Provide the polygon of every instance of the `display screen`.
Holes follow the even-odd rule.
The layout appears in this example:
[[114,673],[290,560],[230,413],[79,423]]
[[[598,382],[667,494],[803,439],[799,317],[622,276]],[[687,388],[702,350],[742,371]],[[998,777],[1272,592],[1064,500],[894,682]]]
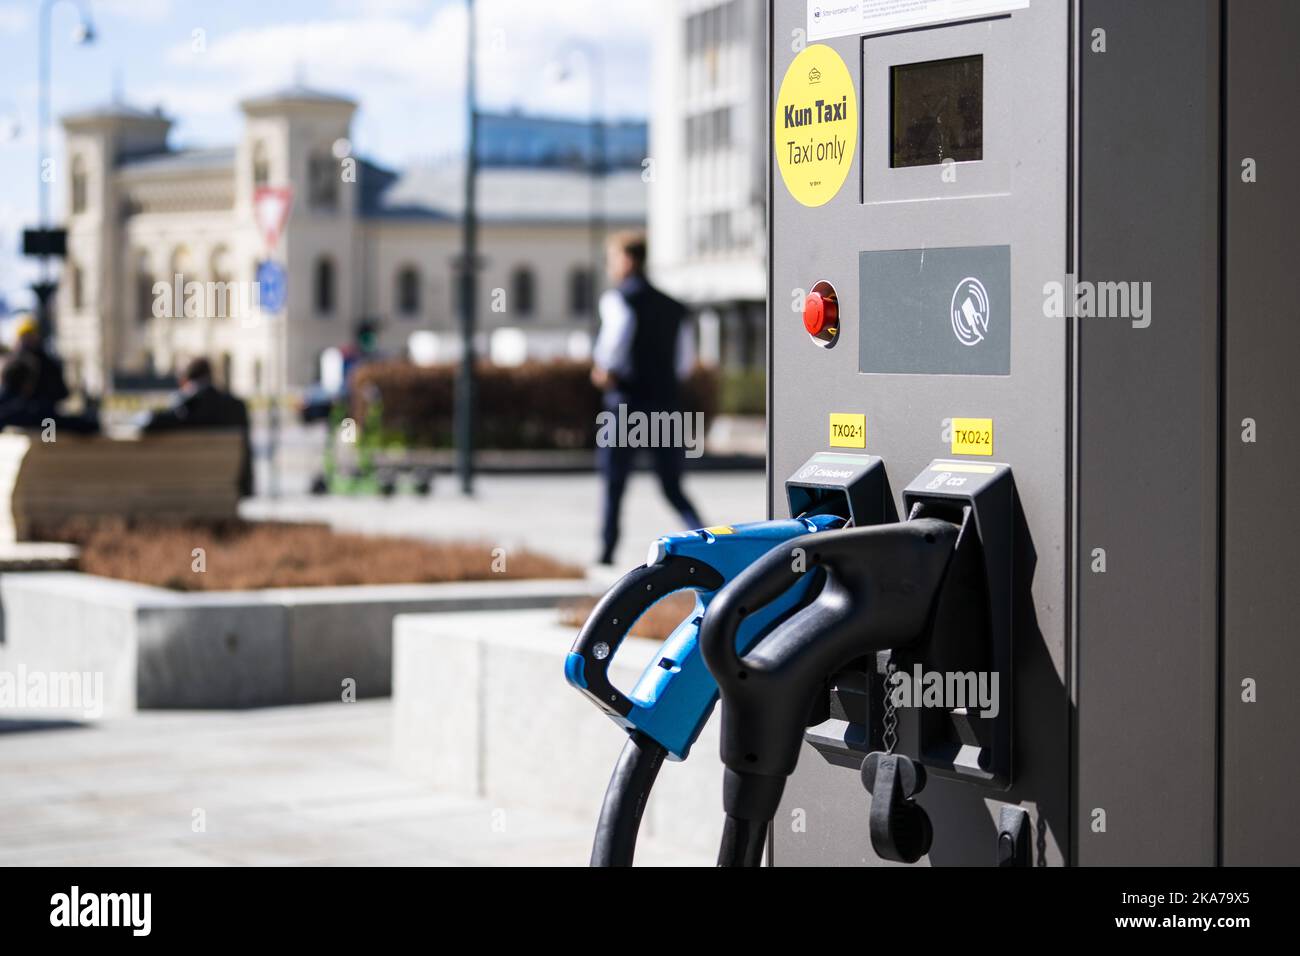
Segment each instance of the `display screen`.
[[982,160],[983,104],[983,55],[973,56],[898,65],[891,68],[891,113],[892,133],[891,166],[896,168],[940,164],[947,160],[958,162]]

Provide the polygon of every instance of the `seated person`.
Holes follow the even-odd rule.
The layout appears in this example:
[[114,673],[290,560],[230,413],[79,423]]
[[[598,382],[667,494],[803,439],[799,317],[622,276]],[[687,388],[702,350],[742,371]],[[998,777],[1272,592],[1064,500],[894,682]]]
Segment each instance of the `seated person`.
[[56,440],[58,429],[86,434],[98,432],[98,421],[91,417],[59,414],[54,412],[48,402],[39,399],[34,395],[37,373],[31,362],[26,361],[19,352],[8,359],[0,372],[0,428],[13,427],[27,429],[45,429],[50,422],[54,423]]
[[64,377],[62,363],[46,350],[38,323],[29,315],[20,321],[17,330],[17,348],[11,361],[25,364],[30,372],[30,381],[26,388],[28,398],[34,401],[42,417],[53,417],[57,406],[70,395]]
[[213,428],[239,428],[243,437],[243,449],[239,483],[240,496],[252,495],[252,478],[249,434],[250,430],[248,411],[244,402],[228,392],[216,387],[212,380],[211,366],[207,359],[200,357],[189,362],[180,376],[180,388],[174,395],[169,408],[151,414],[143,423],[143,431],[150,434],[162,431]]
[[29,364],[10,357],[0,372],[0,427],[41,428],[43,417],[37,403],[30,396],[33,377]]

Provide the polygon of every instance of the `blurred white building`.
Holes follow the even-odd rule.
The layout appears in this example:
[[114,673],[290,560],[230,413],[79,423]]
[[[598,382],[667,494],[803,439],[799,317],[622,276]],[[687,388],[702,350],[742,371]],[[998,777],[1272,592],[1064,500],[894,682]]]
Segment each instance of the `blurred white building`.
[[[350,126],[357,102],[299,86],[243,101],[244,129],[238,144],[226,149],[176,150],[168,146],[169,118],[120,104],[65,116],[68,253],[56,305],[56,341],[71,383],[98,394],[137,378],[170,374],[191,357],[205,354],[235,391],[251,394],[314,382],[324,350],[352,343],[360,323],[377,324],[379,349],[400,354],[417,331],[425,357],[454,358],[463,171],[458,161],[391,172],[351,154]],[[588,138],[587,124],[506,115],[487,118],[478,196],[480,218],[479,328],[483,330],[482,351],[507,358],[582,353],[593,325],[591,294],[590,158],[577,146]],[[252,204],[257,186],[287,186],[293,189],[292,211],[274,257],[288,268],[287,323],[245,313],[230,300],[255,280],[258,263],[267,256]],[[603,204],[607,229],[644,225],[646,196],[637,146],[645,124],[612,124],[611,139],[626,156],[604,177]],[[203,283],[205,297],[158,297],[158,283],[174,284]]]
[[650,156],[654,163],[648,212],[651,270],[657,283],[699,311],[702,355],[711,351],[729,365],[763,365],[766,283],[766,8],[762,0],[665,0],[654,43]]

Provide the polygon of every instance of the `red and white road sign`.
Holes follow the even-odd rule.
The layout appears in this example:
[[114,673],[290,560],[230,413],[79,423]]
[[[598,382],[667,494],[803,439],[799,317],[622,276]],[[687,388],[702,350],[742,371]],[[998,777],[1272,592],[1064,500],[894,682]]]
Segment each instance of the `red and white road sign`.
[[274,252],[290,213],[293,194],[290,186],[278,187],[262,186],[255,189],[253,204],[253,210],[255,222],[264,239],[267,253]]

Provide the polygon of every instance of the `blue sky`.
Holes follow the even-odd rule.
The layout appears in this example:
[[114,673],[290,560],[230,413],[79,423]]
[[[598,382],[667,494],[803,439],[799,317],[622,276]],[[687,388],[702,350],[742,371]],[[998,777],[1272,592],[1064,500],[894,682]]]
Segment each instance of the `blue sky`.
[[[466,22],[462,0],[87,0],[98,34],[92,46],[76,46],[70,38],[78,19],[74,2],[64,0],[54,7],[52,37],[52,145],[60,143],[56,117],[71,110],[110,101],[116,88],[130,105],[161,108],[176,121],[171,140],[177,146],[232,144],[239,129],[238,99],[295,81],[356,97],[361,105],[352,130],[357,153],[394,165],[445,156],[462,148],[464,132],[462,105]],[[575,38],[603,50],[606,116],[646,116],[649,108],[650,28],[656,0],[478,0],[480,98],[485,107],[588,116],[590,99],[585,66],[573,51]],[[0,0],[0,283],[0,294],[13,306],[26,306],[34,268],[17,254],[21,228],[36,220],[37,0]],[[567,58],[572,66],[568,80],[560,78],[554,64]],[[61,209],[60,190],[54,185],[50,192],[56,217]]]

